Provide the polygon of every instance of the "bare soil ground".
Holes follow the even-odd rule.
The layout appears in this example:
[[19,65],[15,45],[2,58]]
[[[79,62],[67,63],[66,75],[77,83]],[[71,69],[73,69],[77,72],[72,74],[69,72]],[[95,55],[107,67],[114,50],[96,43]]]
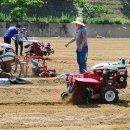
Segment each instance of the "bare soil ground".
[[[119,103],[113,104],[104,104],[100,101],[96,101],[92,104],[88,105],[75,105],[69,104],[61,100],[60,95],[62,92],[66,90],[65,78],[51,78],[47,79],[39,78],[32,78],[32,84],[20,85],[16,85],[0,86],[0,129],[21,130],[83,130],[130,130],[130,80],[128,77],[128,85],[126,89],[120,90],[119,99],[120,97]],[[88,69],[90,71],[91,66],[95,64],[103,62],[116,61],[121,58],[126,58],[130,59],[130,39],[89,39]],[[75,43],[70,45],[67,49],[64,46],[65,42],[69,41],[69,38],[38,38],[41,40],[51,43],[55,51],[55,53],[49,57],[51,59],[47,61],[48,68],[52,69],[56,69],[57,73],[78,73],[78,68],[76,60],[75,47]],[[129,73],[130,72],[130,68],[128,68]],[[21,60],[24,57],[20,57]],[[2,37],[1,40],[2,43]]]

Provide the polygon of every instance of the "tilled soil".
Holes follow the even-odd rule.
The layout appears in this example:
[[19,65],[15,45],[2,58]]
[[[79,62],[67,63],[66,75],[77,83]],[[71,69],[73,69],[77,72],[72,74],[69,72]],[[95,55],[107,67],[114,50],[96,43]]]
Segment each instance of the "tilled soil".
[[[119,102],[115,104],[105,104],[100,100],[95,100],[88,105],[73,105],[72,103],[62,100],[60,96],[62,92],[66,91],[66,87],[65,78],[51,78],[47,79],[39,78],[32,78],[32,84],[16,85],[12,85],[0,86],[0,129],[27,130],[88,130],[129,130],[130,128],[130,80],[128,77],[128,84],[127,88],[119,91]],[[130,49],[130,39],[89,39],[88,71],[92,65],[103,62],[110,61],[116,61],[121,58],[126,58],[130,59],[129,51]],[[75,51],[75,44],[70,45],[67,49],[63,44],[71,39],[57,38],[45,38],[45,41],[50,41],[55,51],[55,54],[51,55],[49,60],[47,62],[49,68],[56,69],[57,73],[78,73],[78,67],[76,62]],[[130,71],[129,67],[127,71]]]

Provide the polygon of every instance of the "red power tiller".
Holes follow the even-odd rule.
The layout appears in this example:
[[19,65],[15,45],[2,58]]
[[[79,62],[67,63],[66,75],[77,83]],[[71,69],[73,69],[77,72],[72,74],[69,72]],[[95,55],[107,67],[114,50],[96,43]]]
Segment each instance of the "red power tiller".
[[24,47],[28,50],[24,53],[26,54],[24,58],[24,60],[26,63],[26,74],[28,73],[29,63],[30,60],[35,61],[33,60],[37,60],[40,65],[38,69],[38,75],[41,77],[50,77],[52,73],[53,77],[56,73],[56,70],[51,70],[47,68],[47,64],[46,62],[47,58],[44,56],[49,56],[49,55],[54,53],[54,51],[51,47],[51,44],[50,43],[46,44],[41,43],[36,40],[30,40],[28,45],[27,45]]
[[22,72],[22,65],[20,61],[16,55],[14,51],[14,48],[9,44],[5,43],[1,43],[0,46],[2,49],[1,51],[0,49],[0,78],[1,76],[3,77],[2,73],[3,74],[4,73],[9,74],[9,77],[20,77]]
[[112,103],[117,102],[119,98],[118,95],[118,89],[122,89],[126,88],[127,84],[127,78],[128,76],[127,71],[127,67],[129,67],[130,65],[130,60],[126,59],[121,59],[120,61],[108,63],[103,63],[92,66],[92,71],[84,73],[85,74],[69,75],[68,75],[66,79],[67,87],[67,91],[62,93],[61,96],[63,99],[69,95],[69,93],[71,93],[77,88],[81,88],[85,90],[86,96],[83,97],[86,98],[86,102],[87,101],[96,95],[96,96],[101,97],[102,100],[107,103]]

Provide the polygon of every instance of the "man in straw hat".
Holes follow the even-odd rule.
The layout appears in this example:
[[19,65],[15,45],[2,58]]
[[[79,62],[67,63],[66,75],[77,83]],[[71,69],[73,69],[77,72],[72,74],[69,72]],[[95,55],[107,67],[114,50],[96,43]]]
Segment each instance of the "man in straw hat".
[[80,74],[86,73],[84,72],[87,70],[86,59],[87,61],[88,47],[87,36],[88,32],[86,28],[84,22],[83,24],[83,20],[82,18],[78,18],[74,21],[70,23],[73,24],[77,29],[76,28],[76,33],[75,37],[71,39],[68,43],[65,44],[65,48],[66,47],[73,42],[76,41],[77,49],[76,48],[77,57],[77,61],[79,66],[79,70]]

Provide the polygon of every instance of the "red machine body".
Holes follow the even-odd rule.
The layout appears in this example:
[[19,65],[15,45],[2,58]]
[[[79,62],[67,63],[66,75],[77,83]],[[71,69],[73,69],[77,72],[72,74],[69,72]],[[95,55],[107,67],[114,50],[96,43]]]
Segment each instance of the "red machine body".
[[[113,80],[109,81],[108,80],[106,75],[102,73],[103,74],[99,73],[96,73],[92,71],[91,72],[87,72],[83,74],[75,75],[69,75],[68,79],[70,84],[70,86],[72,86],[76,83],[79,87],[85,86],[89,86],[89,87],[93,88],[94,92],[95,93],[99,93],[103,87],[108,86],[113,86],[117,89],[121,89],[126,88],[127,84],[127,79],[126,81],[127,75],[127,71],[125,71],[124,75],[121,75],[120,72],[113,72],[112,74]],[[125,81],[121,82],[119,78],[122,78],[123,76],[123,80],[125,77]]]
[[73,91],[75,87],[81,88],[85,88],[86,91],[92,94],[89,94],[89,98],[91,98],[91,96],[95,94],[99,94],[102,99],[107,103],[112,103],[117,101],[118,99],[118,89],[123,89],[127,87],[127,78],[128,76],[127,71],[127,67],[129,67],[130,65],[130,61],[128,60],[122,60],[122,61],[110,63],[110,64],[105,63],[96,65],[92,67],[93,70],[89,72],[87,72],[83,74],[77,74],[79,75],[72,74],[68,75],[66,79],[67,85],[67,92],[63,92],[61,95],[63,98]]

